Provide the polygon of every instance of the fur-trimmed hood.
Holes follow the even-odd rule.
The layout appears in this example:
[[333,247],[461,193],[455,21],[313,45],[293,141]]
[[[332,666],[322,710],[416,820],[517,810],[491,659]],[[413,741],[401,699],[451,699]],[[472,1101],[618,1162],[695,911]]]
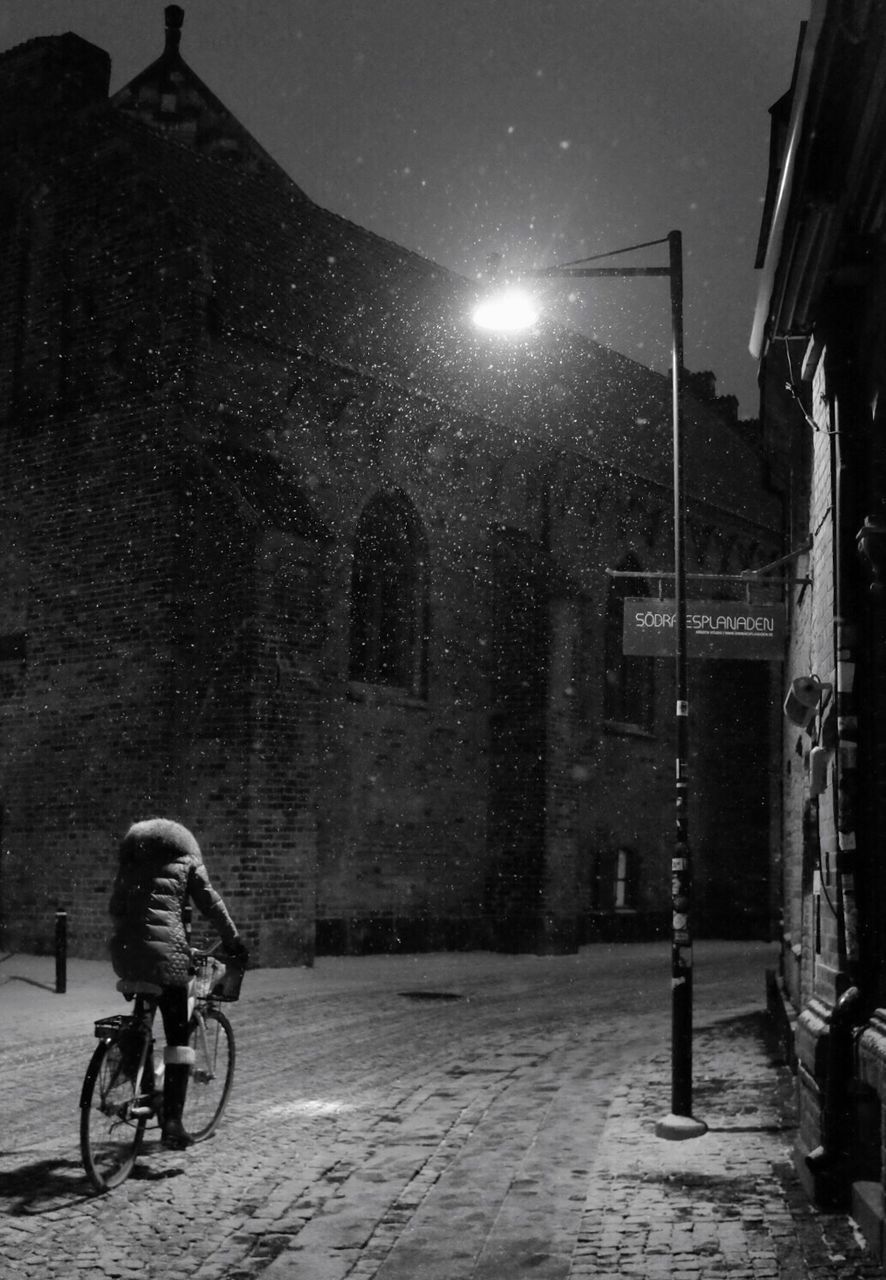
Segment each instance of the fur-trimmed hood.
[[238,933],[221,897],[211,885],[198,842],[189,830],[174,820],[155,818],[134,823],[121,841],[118,868],[110,903],[114,931],[109,943],[114,969],[123,980],[151,982],[162,987],[187,987],[191,965],[191,954],[184,921],[184,909],[190,900],[217,931],[226,945],[233,945]]
[[123,838],[120,849],[121,859],[138,859],[142,856],[161,856],[167,859],[176,855],[191,856],[198,862],[203,862],[201,849],[196,839],[188,829],[176,821],[162,818],[152,818],[134,823]]

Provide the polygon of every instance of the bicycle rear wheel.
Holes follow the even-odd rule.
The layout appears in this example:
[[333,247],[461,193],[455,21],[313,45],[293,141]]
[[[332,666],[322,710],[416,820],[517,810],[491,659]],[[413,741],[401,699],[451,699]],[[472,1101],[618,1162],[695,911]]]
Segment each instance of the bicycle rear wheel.
[[99,1191],[107,1191],[119,1185],[129,1176],[138,1154],[147,1118],[133,1116],[131,1112],[135,1098],[133,1079],[123,1071],[120,1048],[116,1041],[103,1041],[96,1046],[88,1067],[81,1092],[80,1143],[83,1163],[92,1184]]
[[189,1031],[189,1046],[194,1050],[195,1060],[191,1069],[182,1123],[192,1141],[199,1142],[209,1137],[215,1130],[226,1105],[232,1086],[235,1061],[235,1047],[232,1027],[225,1014],[214,1008],[207,1008],[192,1018]]

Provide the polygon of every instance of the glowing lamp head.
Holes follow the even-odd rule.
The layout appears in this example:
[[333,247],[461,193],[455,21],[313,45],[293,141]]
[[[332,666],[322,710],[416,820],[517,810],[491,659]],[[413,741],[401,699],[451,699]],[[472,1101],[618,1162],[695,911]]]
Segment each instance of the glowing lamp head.
[[510,287],[478,303],[473,313],[473,323],[480,328],[503,333],[514,333],[524,331],[532,327],[538,319],[539,309],[534,299],[524,290],[514,287]]

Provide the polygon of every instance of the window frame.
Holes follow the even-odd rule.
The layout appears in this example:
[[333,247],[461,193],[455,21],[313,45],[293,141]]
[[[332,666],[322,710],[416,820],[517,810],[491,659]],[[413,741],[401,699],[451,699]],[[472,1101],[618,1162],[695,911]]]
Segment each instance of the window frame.
[[354,531],[349,600],[348,676],[352,683],[394,690],[419,699],[427,698],[429,625],[427,544],[421,523],[412,501],[400,490],[376,493],[363,507]]

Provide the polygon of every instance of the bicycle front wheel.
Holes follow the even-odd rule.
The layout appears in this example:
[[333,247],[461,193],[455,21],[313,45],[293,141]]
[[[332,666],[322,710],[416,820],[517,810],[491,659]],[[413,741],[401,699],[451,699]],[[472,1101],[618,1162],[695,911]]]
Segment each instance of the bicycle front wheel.
[[225,1014],[215,1008],[207,1008],[193,1016],[189,1030],[189,1046],[194,1050],[195,1058],[191,1070],[182,1121],[185,1129],[192,1141],[199,1142],[209,1137],[215,1130],[226,1105],[232,1086],[235,1061],[235,1047],[232,1027]]
[[83,1164],[91,1182],[98,1191],[104,1192],[116,1187],[128,1177],[137,1157],[147,1119],[131,1115],[135,1098],[133,1078],[124,1072],[119,1045],[113,1041],[102,1041],[96,1047],[88,1066],[81,1093],[80,1142]]

